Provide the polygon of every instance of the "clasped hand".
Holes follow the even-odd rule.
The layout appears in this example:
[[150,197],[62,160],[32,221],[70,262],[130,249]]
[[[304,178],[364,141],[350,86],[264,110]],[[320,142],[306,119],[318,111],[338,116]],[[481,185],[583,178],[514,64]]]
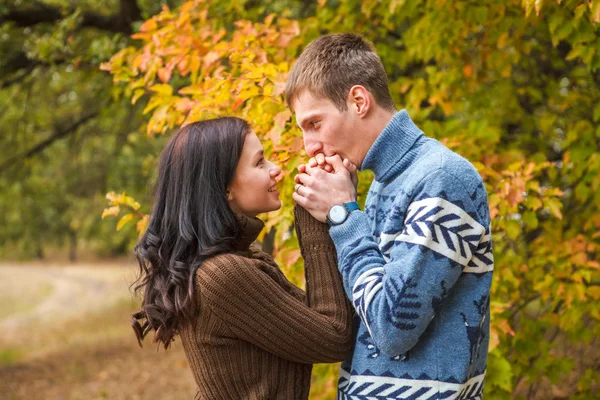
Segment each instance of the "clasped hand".
[[313,158],[311,158],[307,164],[303,164],[298,167],[299,174],[295,176],[295,190],[292,196],[297,203],[308,211],[313,217],[321,222],[325,222],[328,211],[333,205],[356,201],[356,187],[358,182],[357,173],[357,167],[347,159],[342,160],[340,156],[336,155],[327,158],[322,154],[318,154]]

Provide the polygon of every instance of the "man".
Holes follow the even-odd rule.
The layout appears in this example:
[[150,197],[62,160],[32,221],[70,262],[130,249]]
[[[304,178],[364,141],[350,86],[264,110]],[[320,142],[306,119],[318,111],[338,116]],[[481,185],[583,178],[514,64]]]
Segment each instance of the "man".
[[[311,159],[309,165],[300,167],[294,199],[317,219],[330,224],[330,234],[336,246],[340,271],[346,292],[358,315],[355,348],[352,356],[341,365],[338,394],[340,399],[480,399],[483,391],[489,336],[489,297],[493,266],[489,210],[486,193],[481,177],[470,163],[435,140],[427,137],[412,121],[405,110],[397,112],[389,92],[385,70],[373,47],[359,36],[350,33],[322,36],[308,45],[292,69],[286,87],[287,100],[303,132],[305,148]],[[354,165],[373,171],[375,178],[370,188],[364,210],[359,210],[351,171]]]

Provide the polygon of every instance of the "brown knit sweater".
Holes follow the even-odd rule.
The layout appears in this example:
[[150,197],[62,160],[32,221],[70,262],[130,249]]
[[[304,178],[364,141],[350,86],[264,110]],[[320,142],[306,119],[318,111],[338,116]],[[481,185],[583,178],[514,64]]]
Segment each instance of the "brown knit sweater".
[[289,282],[271,256],[251,246],[265,225],[258,219],[242,218],[243,234],[234,253],[218,255],[204,262],[198,270],[196,293],[200,311],[194,321],[185,325],[180,332],[183,345],[198,387],[195,399],[261,400],[272,399],[308,399],[312,363],[335,362],[344,360],[353,346],[351,307],[346,299],[337,267],[336,251],[328,233],[327,226],[315,220],[302,207],[296,207],[296,230],[305,264],[306,293]]

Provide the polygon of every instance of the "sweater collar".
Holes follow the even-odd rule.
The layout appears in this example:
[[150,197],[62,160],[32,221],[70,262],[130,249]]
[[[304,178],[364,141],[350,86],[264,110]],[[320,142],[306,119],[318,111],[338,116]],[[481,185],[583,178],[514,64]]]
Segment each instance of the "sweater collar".
[[260,233],[264,227],[264,222],[257,218],[251,218],[244,215],[238,214],[237,216],[238,222],[240,226],[240,234],[237,241],[235,246],[236,250],[247,250],[250,246],[257,238]]
[[396,113],[380,134],[368,152],[361,166],[360,170],[373,170],[376,181],[384,181],[388,172],[398,163],[419,138],[423,136],[423,132],[413,123],[406,110],[402,110]]

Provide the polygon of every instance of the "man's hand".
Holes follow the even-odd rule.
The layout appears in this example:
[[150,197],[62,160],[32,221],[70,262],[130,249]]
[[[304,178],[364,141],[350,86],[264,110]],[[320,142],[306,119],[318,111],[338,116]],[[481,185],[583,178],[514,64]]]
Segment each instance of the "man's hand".
[[[306,164],[301,164],[298,168],[299,173],[305,173],[307,165],[311,167],[315,167],[318,166],[328,172],[333,172],[333,167],[331,164],[327,163],[326,158],[323,154],[319,153],[314,157],[310,158],[309,162]],[[352,181],[356,189],[358,183],[357,166],[351,163],[348,159],[344,159],[343,164],[350,173]]]
[[[337,155],[330,157],[325,157],[321,154],[317,154],[313,162],[313,158],[308,164],[299,166],[300,174],[296,175],[295,180],[296,182],[295,191],[292,196],[296,202],[304,208],[316,219],[322,222],[326,222],[326,217],[329,210],[333,205],[356,201],[356,180],[356,167],[347,160],[343,160]],[[327,172],[327,166],[329,166],[332,172]]]

